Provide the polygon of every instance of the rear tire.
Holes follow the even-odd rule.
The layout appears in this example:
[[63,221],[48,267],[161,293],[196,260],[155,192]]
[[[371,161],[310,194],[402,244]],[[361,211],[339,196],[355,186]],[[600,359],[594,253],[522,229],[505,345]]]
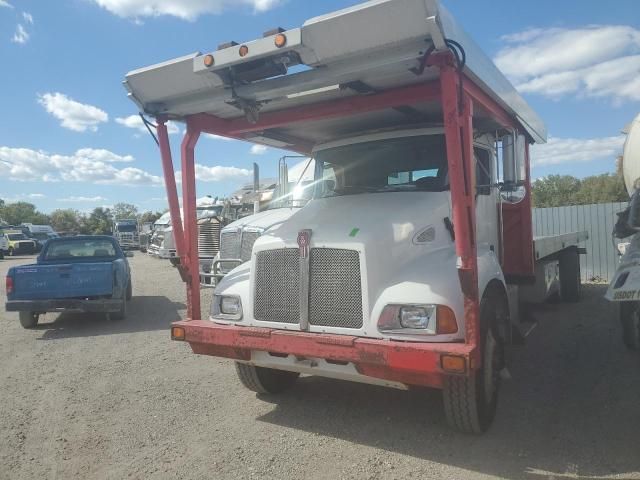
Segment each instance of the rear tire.
[[622,302],[620,305],[620,318],[622,326],[623,340],[624,344],[630,349],[635,351],[640,350],[640,302]]
[[560,290],[561,299],[566,302],[576,302],[580,300],[581,294],[581,286],[580,263],[579,253],[577,248],[573,247],[564,250],[560,253],[559,262]]
[[236,371],[241,382],[246,388],[257,393],[266,394],[275,394],[283,392],[291,388],[296,382],[300,373],[272,369],[245,364],[236,362]]
[[484,297],[480,306],[481,341],[482,367],[474,371],[468,376],[446,376],[444,380],[443,397],[446,417],[450,426],[462,432],[480,434],[487,430],[495,417],[500,383],[500,371],[505,367],[505,340],[502,333],[507,326],[501,324],[508,322],[508,309],[506,298],[495,289]]
[[36,327],[38,323],[39,317],[37,313],[25,311],[19,311],[19,319],[22,327],[26,329],[32,329]]
[[125,319],[127,311],[127,303],[126,299],[122,299],[121,306],[119,311],[110,313],[110,318],[113,320],[121,320]]
[[126,300],[129,301],[132,299],[132,283],[130,278],[127,285],[126,296]]

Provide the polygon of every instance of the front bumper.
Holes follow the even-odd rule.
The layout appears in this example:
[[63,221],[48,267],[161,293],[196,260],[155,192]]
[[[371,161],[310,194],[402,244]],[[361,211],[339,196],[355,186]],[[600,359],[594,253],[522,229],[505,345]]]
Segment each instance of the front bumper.
[[49,299],[47,300],[21,300],[7,301],[5,307],[7,312],[16,312],[23,311],[44,313],[45,312],[94,312],[101,313],[116,312],[120,310],[123,300],[111,299],[92,300],[70,299]]
[[463,357],[468,375],[474,366],[470,360],[475,357],[475,347],[464,343],[425,343],[384,340],[341,335],[286,331],[266,328],[244,327],[216,324],[210,321],[194,320],[175,322],[171,326],[184,328],[184,340],[189,343],[194,353],[235,359],[245,361],[251,361],[251,351],[261,351],[279,355],[292,355],[299,358],[309,357],[322,359],[337,363],[343,362],[353,364],[360,375],[404,384],[410,386],[422,386],[442,388],[444,377],[453,373],[443,370],[441,361],[443,356]]
[[169,249],[161,248],[152,244],[147,247],[147,252],[149,255],[158,257],[164,259],[168,259],[177,257],[176,249]]

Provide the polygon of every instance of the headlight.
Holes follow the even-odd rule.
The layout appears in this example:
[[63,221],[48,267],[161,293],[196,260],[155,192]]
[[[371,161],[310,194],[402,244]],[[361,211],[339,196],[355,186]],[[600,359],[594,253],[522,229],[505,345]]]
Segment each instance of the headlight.
[[384,309],[378,321],[378,330],[385,333],[423,335],[448,334],[452,334],[458,331],[457,323],[453,312],[449,307],[441,305],[421,304],[387,305]]
[[425,306],[421,307],[415,306],[411,306],[407,307],[400,307],[399,320],[402,327],[412,329],[428,329],[431,318],[435,316],[436,310],[434,306]]
[[211,315],[214,318],[225,320],[232,320],[237,321],[242,319],[242,305],[240,297],[234,296],[215,295],[213,301]]

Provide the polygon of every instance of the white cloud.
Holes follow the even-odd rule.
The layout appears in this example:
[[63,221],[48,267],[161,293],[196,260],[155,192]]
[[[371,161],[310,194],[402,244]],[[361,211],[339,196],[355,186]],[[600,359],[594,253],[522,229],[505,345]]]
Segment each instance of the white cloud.
[[39,193],[34,193],[26,195],[30,198],[45,198],[46,196],[46,195]]
[[0,177],[15,181],[68,182],[79,182],[99,184],[136,185],[162,185],[162,178],[135,167],[116,168],[113,163],[128,162],[133,161],[133,157],[128,155],[122,156],[106,150],[85,148],[77,151],[72,155],[50,154],[46,152],[23,148],[0,147]]
[[0,8],[3,7],[9,8],[13,8],[13,4],[12,6],[8,1],[4,0],[0,0]]
[[68,202],[87,203],[93,203],[107,201],[108,199],[101,196],[86,197],[84,196],[69,196],[71,197],[61,198],[56,200],[60,202],[65,202],[70,203]]
[[604,25],[570,29],[557,28],[541,29],[532,29],[502,37],[507,45],[497,54],[495,61],[498,67],[513,80],[519,90],[525,93],[536,93],[555,98],[569,94],[581,96],[610,98],[617,102],[626,100],[640,101],[640,31],[629,26],[618,26]]
[[263,145],[257,144],[253,144],[250,150],[250,153],[254,155],[261,155],[267,152],[268,148],[268,147]]
[[117,16],[136,19],[140,17],[156,17],[165,15],[177,17],[185,20],[194,21],[201,15],[208,14],[219,14],[228,7],[245,6],[251,7],[257,12],[264,12],[279,4],[282,0],[94,0],[98,5]]
[[26,23],[32,25],[34,22],[33,17],[30,13],[26,12],[22,12],[22,15]]
[[202,136],[203,138],[207,138],[213,140],[231,141],[234,140],[234,139],[227,137],[211,134],[207,133],[203,133]]
[[[125,126],[125,127],[135,129],[140,132],[147,134],[148,131],[141,118],[139,115],[132,115],[125,117],[118,117],[114,120],[119,124]],[[167,124],[167,130],[169,134],[176,134],[180,132],[179,128],[175,122],[169,121]],[[153,127],[151,127],[152,132],[156,133]]]
[[47,93],[38,96],[38,101],[48,112],[61,121],[61,125],[65,128],[79,132],[83,132],[87,130],[96,131],[99,124],[108,121],[108,117],[107,113],[95,106],[80,103],[59,92]]
[[24,44],[29,40],[30,36],[30,35],[25,29],[22,24],[17,24],[16,29],[16,31],[11,39],[12,43]]
[[621,135],[619,136],[607,137],[588,139],[562,138],[550,137],[547,144],[537,144],[532,146],[531,150],[532,166],[535,167],[568,163],[585,162],[602,159],[610,161],[612,166],[615,165],[616,157],[621,154],[625,136]]
[[[208,182],[233,181],[242,180],[252,175],[253,174],[252,170],[235,167],[219,166],[209,167],[201,164],[195,164],[195,171],[197,181]],[[175,173],[177,182],[181,183],[181,171],[176,171]]]

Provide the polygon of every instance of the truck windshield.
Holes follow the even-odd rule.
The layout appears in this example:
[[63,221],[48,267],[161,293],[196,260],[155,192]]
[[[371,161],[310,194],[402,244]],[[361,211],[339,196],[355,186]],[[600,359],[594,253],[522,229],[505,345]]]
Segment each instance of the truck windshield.
[[88,258],[92,257],[96,258],[115,257],[116,251],[114,246],[111,241],[104,239],[88,239],[86,240],[72,240],[50,243],[45,255],[44,260],[52,260],[76,258]]
[[120,232],[124,232],[128,233],[129,232],[133,232],[137,231],[137,226],[132,224],[120,224],[118,225],[117,226],[117,231]]
[[10,241],[27,240],[29,239],[22,233],[18,233],[16,234],[7,234],[7,238],[8,237]]
[[422,135],[365,142],[326,149],[316,153],[316,184],[314,198],[375,192],[388,192],[443,191],[448,189],[448,183],[445,138],[441,135]]

